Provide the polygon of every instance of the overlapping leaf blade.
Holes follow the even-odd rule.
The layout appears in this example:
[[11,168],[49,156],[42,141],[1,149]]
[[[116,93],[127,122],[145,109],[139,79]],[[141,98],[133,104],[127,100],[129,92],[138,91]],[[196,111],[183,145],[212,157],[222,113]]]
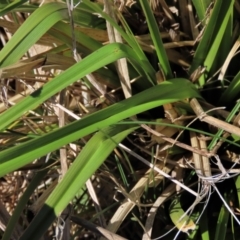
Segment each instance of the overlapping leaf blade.
[[214,60],[217,53],[220,45],[229,20],[230,15],[232,14],[234,0],[228,1],[218,0],[215,4],[208,24],[207,25],[202,38],[195,53],[193,61],[190,70],[190,74],[200,66],[203,65],[210,71]]
[[65,208],[78,191],[98,168],[117,145],[120,142],[131,132],[136,129],[136,126],[122,125],[117,125],[100,131],[95,135],[92,138],[83,149],[70,168],[66,174],[61,182],[60,182],[46,201],[45,204],[39,212],[28,228],[21,237],[20,240],[31,239],[38,239],[47,229],[54,220]]
[[24,23],[18,30],[6,45],[1,51],[0,58],[0,67],[4,67],[14,63],[20,59],[27,51],[43,34],[47,32],[47,30],[60,20],[68,18],[68,13],[66,4],[58,3],[51,3],[42,6],[42,7],[37,9]]
[[[96,131],[101,128],[109,126],[129,117],[155,107],[168,103],[173,102],[190,97],[200,97],[193,85],[188,80],[182,79],[173,79],[175,80],[165,82],[144,91],[128,99],[124,100],[98,112],[92,114],[78,121],[76,121],[60,129],[54,131],[43,136],[4,151],[0,152],[0,161],[1,167],[0,172],[0,176],[17,169],[22,166],[30,162],[34,159],[44,155],[59,148],[64,145],[74,141]],[[32,95],[28,98],[33,101]]]

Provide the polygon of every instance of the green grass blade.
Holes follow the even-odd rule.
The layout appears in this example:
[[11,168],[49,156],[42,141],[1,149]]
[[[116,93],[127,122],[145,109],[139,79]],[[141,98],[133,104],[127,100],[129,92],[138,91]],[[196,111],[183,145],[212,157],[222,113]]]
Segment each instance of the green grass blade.
[[[196,226],[192,219],[187,215],[186,216],[184,210],[182,209],[181,204],[179,200],[179,198],[177,198],[173,200],[169,208],[170,212],[170,217],[175,226],[180,230],[184,232],[188,232],[190,229],[192,230],[196,229]],[[185,216],[183,217],[184,214]]]
[[83,186],[87,180],[98,168],[117,145],[117,143],[121,142],[126,136],[136,129],[136,126],[116,126],[108,128],[95,134],[82,150],[81,152],[69,169],[68,171],[62,180],[57,186],[49,197],[46,201],[45,204],[38,214],[31,223],[27,230],[23,234],[20,239],[22,240],[29,239],[39,239],[42,235],[47,229],[54,220],[68,204],[79,190]]
[[[106,24],[103,18],[101,18],[95,14],[96,12],[87,5],[82,2],[74,9],[73,14],[73,19],[75,24],[83,27],[101,29],[106,29]],[[99,4],[93,3],[89,1],[90,3],[96,6],[96,5],[99,7]],[[102,12],[104,10],[101,8],[98,9],[101,9]]]
[[212,1],[210,0],[192,0],[194,6],[196,10],[199,20],[204,22],[203,19],[204,21],[206,10],[207,12],[207,9]]
[[[86,35],[80,31],[75,30],[75,33],[76,41],[86,47],[90,50],[93,51],[97,50],[104,45],[101,44],[101,43]],[[68,24],[63,22],[59,22],[55,24],[53,28],[57,31],[64,35],[68,36],[71,41],[71,42],[69,41],[68,43],[71,47],[72,43],[72,34],[71,29],[70,29]],[[54,31],[51,29],[49,32],[50,34],[54,36]],[[58,38],[58,39],[62,40],[62,38]]]
[[213,239],[218,240],[225,240],[226,238],[227,225],[229,217],[229,213],[230,214],[228,210],[225,206],[224,204],[223,204],[220,211],[217,223],[217,227],[216,229],[215,238]]
[[[75,35],[77,43],[77,48],[78,52],[82,52],[84,56],[89,54],[93,51],[95,51],[102,47],[103,45],[99,42],[81,32],[76,29],[75,31]],[[62,41],[68,45],[71,49],[72,43],[72,34],[68,24],[63,22],[57,22],[59,23],[55,24],[53,28],[48,31],[48,35],[49,34]],[[118,79],[117,75],[114,75],[115,68],[114,64],[109,64],[107,69],[102,68],[96,71],[100,74],[103,73],[104,78],[105,82],[104,83],[112,87],[119,87],[120,85],[119,79]],[[149,84],[149,82],[147,82],[145,78],[141,78],[134,84],[137,85],[137,89],[140,89],[145,90],[145,89],[150,87],[156,84]],[[129,65],[129,71],[131,78],[135,78],[139,76],[137,72],[135,71],[131,65]]]
[[217,56],[216,54],[216,59],[218,59],[218,61],[214,61],[213,66],[216,65],[216,66],[212,72],[213,75],[222,65],[223,65],[226,60],[231,49],[233,45],[233,41],[236,39],[233,36],[233,31],[234,27],[233,26],[233,22],[234,8],[232,7],[229,12],[229,15],[227,23],[224,22],[224,25],[227,24],[226,29],[224,32],[221,43],[219,47],[220,50],[221,48],[221,51],[218,51]]
[[[218,131],[213,138],[208,147],[208,148],[210,151],[216,146],[217,142],[224,131],[223,129],[219,129]],[[225,121],[229,123],[236,115],[239,111],[240,105],[240,101],[238,101],[234,107],[233,106],[232,110],[228,116]]]
[[[135,122],[133,123],[140,124],[144,124],[153,125],[165,126],[173,128],[178,128],[178,129],[190,131],[202,134],[210,137],[212,138],[216,137],[214,136],[216,135],[205,131],[194,128],[186,127],[187,126],[178,125],[170,123],[166,123],[159,121],[151,122],[153,121],[134,121]],[[220,136],[219,136],[218,140],[221,140],[227,142],[225,143],[230,143],[232,145],[238,147],[240,147],[240,144],[239,144],[235,141],[224,138]],[[133,121],[125,121],[123,122],[116,123],[119,124],[132,124],[133,122]]]
[[92,13],[92,12],[100,14],[101,16],[102,17],[110,23],[121,35],[125,40],[134,50],[140,59],[145,60],[147,60],[148,64],[150,65],[142,49],[136,44],[136,40],[132,38],[132,36],[126,33],[114,20],[99,7],[99,5],[95,4],[94,3],[87,0],[82,0],[82,2],[79,6],[83,11],[87,11],[87,8],[91,9],[88,11]]
[[19,58],[23,56],[34,43],[56,23],[61,20],[68,18],[68,13],[67,9],[66,4],[56,3],[49,3],[51,4],[46,4],[36,10],[24,23],[17,31],[14,35],[4,47],[0,53],[0,67],[7,66],[16,62]]
[[[189,235],[187,237],[186,235],[186,240],[196,240],[198,235],[199,229],[199,224],[197,224],[195,229],[191,231]],[[198,220],[200,213],[201,212],[197,211],[192,213],[191,214],[190,218],[193,222],[194,223]]]
[[[210,240],[210,233],[208,225],[208,214],[206,208],[204,212],[205,213],[203,213],[199,222],[199,227],[201,234],[202,240]],[[200,206],[201,210],[204,208]]]
[[[39,157],[44,155],[80,138],[92,133],[104,127],[109,126],[129,117],[164,104],[177,101],[181,99],[199,96],[193,84],[184,79],[175,79],[171,81],[166,81],[131,97],[102,110],[92,114],[80,120],[74,122],[60,129],[53,131],[38,138],[34,139],[15,147],[0,152],[0,162],[1,166],[0,171],[0,177],[10,172],[13,171]],[[2,115],[2,119],[7,112]],[[33,99],[30,98],[33,103]]]
[[227,88],[223,93],[220,98],[219,101],[219,105],[225,105],[229,103],[235,99],[236,99],[240,91],[240,70],[235,76],[228,87]]
[[61,74],[27,97],[22,101],[8,110],[4,113],[0,115],[1,117],[0,129],[3,129],[27,111],[33,109],[46,100],[79,79],[83,77],[87,74],[92,72],[104,66],[121,58],[126,57],[132,61],[141,75],[146,76],[141,66],[137,65],[137,61],[136,56],[132,49],[125,45],[116,43],[114,44],[110,44],[101,48],[81,61],[82,62],[77,63]]
[[240,206],[240,176],[238,176],[237,178],[236,176],[235,184],[237,193],[238,201],[238,206]]
[[[223,35],[226,30],[226,27],[229,20],[229,18],[233,10],[233,5],[234,1],[233,0],[229,1],[219,0],[215,3],[209,22],[206,27],[205,31],[197,49],[194,56],[193,62],[190,69],[190,74],[192,74],[194,70],[196,70],[199,66],[207,64],[207,70],[210,70],[212,62],[217,59],[215,59],[215,57],[221,43]],[[215,55],[211,56],[210,52]],[[206,58],[207,55],[207,60]]]
[[0,10],[0,16],[2,16],[6,14],[12,10],[13,10],[17,7],[20,6],[26,2],[28,2],[28,0],[17,0],[7,5],[5,8],[1,9]]
[[98,13],[112,25],[121,35],[129,45],[134,51],[141,63],[142,67],[146,73],[147,77],[146,80],[150,81],[149,82],[149,87],[155,84],[155,72],[156,72],[150,63],[148,59],[141,48],[140,48],[139,44],[136,44],[136,40],[131,34],[127,33],[114,21],[105,13],[103,11],[100,7],[93,3],[87,0],[83,0],[81,4],[79,5],[82,7],[86,6],[90,8],[92,12]]
[[154,17],[148,1],[144,0],[140,0],[141,5],[147,21],[148,26],[153,43],[155,47],[159,62],[164,74],[167,80],[173,78],[173,76],[170,65],[168,59],[165,49],[163,45],[162,38],[161,40],[159,29],[157,25],[156,21]]
[[[204,67],[206,67],[206,72],[210,72],[214,73],[216,69],[220,69],[218,68],[222,66],[223,62],[220,61],[223,60],[224,62],[228,54],[231,44],[231,34],[229,34],[229,30],[228,25],[230,28],[230,33],[231,31],[231,19],[233,8],[233,3],[229,8],[227,12],[222,14],[225,14],[220,28],[216,35],[211,47],[204,62]],[[205,80],[199,85],[203,86],[205,84]],[[221,51],[218,51],[220,47]],[[215,70],[214,68],[215,65]]]

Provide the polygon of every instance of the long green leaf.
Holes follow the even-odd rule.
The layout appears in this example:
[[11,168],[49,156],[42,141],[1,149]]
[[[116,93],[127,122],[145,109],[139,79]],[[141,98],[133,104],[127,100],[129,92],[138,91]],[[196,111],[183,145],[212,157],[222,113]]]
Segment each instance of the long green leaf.
[[210,0],[192,0],[193,3],[197,13],[199,20],[205,22],[203,21],[206,16],[205,14],[207,10],[207,9],[212,1]]
[[7,66],[14,63],[22,57],[25,52],[27,52],[30,47],[51,27],[56,23],[61,20],[68,18],[68,13],[66,4],[58,3],[51,3],[42,6],[35,11],[24,23],[17,31],[14,35],[6,45],[0,52],[0,67]]
[[79,79],[92,72],[104,66],[121,58],[126,57],[130,60],[137,69],[140,75],[146,76],[144,71],[137,63],[136,55],[131,48],[125,45],[116,43],[107,45],[96,51],[84,59],[80,62],[74,65],[66,71],[55,78],[36,91],[19,103],[8,110],[4,113],[0,115],[1,118],[0,129],[3,129],[27,111],[33,109],[46,100]]
[[[207,212],[206,209],[203,213],[199,222],[200,229],[202,240],[210,240],[210,230],[208,226],[209,219],[208,218]],[[204,207],[200,205],[201,206],[199,206],[202,211]]]
[[238,206],[240,206],[240,176],[237,176],[235,179],[235,183],[236,189],[238,200]]
[[[78,42],[89,49],[89,50],[93,51],[98,50],[101,46],[102,48],[102,44],[96,40],[86,35],[79,30],[76,29],[75,32],[75,37],[77,42]],[[72,38],[72,33],[70,27],[69,29],[69,24],[63,22],[59,22],[55,24],[53,28],[58,31],[67,36],[70,38]],[[54,36],[54,31],[51,29],[49,32],[50,34]],[[69,43],[70,47],[72,45],[72,39],[70,39],[71,41]],[[62,40],[61,38],[58,40]]]
[[[217,68],[221,67],[223,62],[219,61],[222,59],[225,61],[231,45],[231,26],[232,26],[231,22],[233,7],[233,2],[232,0],[232,4],[229,6],[228,11],[221,11],[220,15],[223,16],[221,26],[216,34],[215,38],[204,62],[204,67],[206,67],[206,72],[211,72],[215,71],[211,68],[215,65]],[[221,47],[221,51],[219,51],[220,45]],[[222,41],[225,40],[225,42]],[[230,34],[229,32],[230,29]]]
[[155,71],[141,48],[137,42],[136,44],[136,39],[130,34],[125,32],[111,17],[107,14],[103,12],[103,11],[100,7],[93,3],[87,0],[82,0],[82,2],[80,6],[84,7],[85,5],[91,9],[91,11],[92,11],[99,14],[109,22],[121,35],[125,40],[134,51],[137,56],[137,57],[141,62],[142,67],[146,72],[147,78],[145,79],[149,81],[148,85],[149,87],[155,84],[156,84],[155,75]]
[[[131,97],[131,98],[124,100],[98,112],[92,114],[80,120],[74,122],[62,128],[46,134],[41,137],[34,139],[15,147],[0,152],[0,162],[1,166],[0,171],[0,177],[28,163],[37,158],[57,149],[67,144],[107,126],[109,126],[129,117],[161,105],[172,102],[175,102],[181,99],[193,97],[200,97],[192,83],[184,79],[175,79],[171,81],[166,81]],[[34,103],[34,100],[31,96],[30,98]],[[4,117],[3,113],[2,117]]]
[[17,7],[22,5],[23,4],[29,0],[17,0],[7,5],[2,10],[0,7],[0,16],[2,16],[6,14]]
[[219,105],[224,105],[229,103],[235,99],[236,99],[240,91],[240,70],[235,76],[233,80],[232,80],[230,84],[225,91],[224,91],[219,100]]
[[148,1],[144,0],[140,0],[141,5],[146,18],[147,22],[151,37],[155,47],[159,62],[164,74],[167,79],[169,79],[173,78],[173,75],[170,66],[165,49],[163,45],[162,38],[161,40],[159,29],[157,25],[156,21],[154,17]]
[[103,130],[94,135],[83,149],[66,174],[61,182],[60,182],[46,201],[45,204],[38,214],[31,223],[27,230],[23,234],[20,239],[22,240],[29,239],[39,239],[42,235],[48,228],[54,220],[58,214],[60,214],[79,190],[83,186],[87,180],[98,168],[117,145],[117,143],[121,142],[127,135],[137,128],[136,126],[117,125]]
[[[209,61],[212,62],[212,59],[216,60],[215,57],[217,51],[219,47],[229,19],[231,13],[233,9],[233,5],[234,1],[232,0],[228,1],[222,0],[217,0],[214,6],[209,22],[206,27],[205,31],[194,56],[193,62],[190,69],[190,74],[203,64],[206,58],[207,55],[209,57],[208,58],[204,64],[208,64],[208,70],[210,70],[210,65]],[[212,57],[209,53],[210,49],[213,55]]]
[[170,212],[170,216],[172,221],[177,228],[183,232],[187,232],[190,230],[195,230],[196,228],[196,226],[192,219],[187,215],[185,213],[181,206],[181,204],[179,200],[179,198],[177,198],[173,200],[169,208]]
[[214,240],[223,240],[227,239],[224,237],[226,237],[227,225],[229,217],[230,214],[228,210],[225,206],[224,204],[223,204],[220,211],[217,223],[217,226]]

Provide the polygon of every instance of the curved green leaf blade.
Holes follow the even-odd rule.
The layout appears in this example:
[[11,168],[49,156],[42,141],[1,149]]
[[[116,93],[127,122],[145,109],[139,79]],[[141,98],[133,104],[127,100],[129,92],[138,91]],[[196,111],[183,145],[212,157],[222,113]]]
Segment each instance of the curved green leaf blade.
[[192,0],[193,3],[197,13],[199,20],[204,22],[204,18],[206,17],[205,14],[207,10],[207,9],[212,1],[210,0]]
[[238,200],[238,204],[240,207],[240,176],[237,176],[235,179],[235,183],[236,189]]
[[[199,222],[199,227],[202,239],[203,240],[210,240],[210,231],[209,226],[208,222],[209,224],[209,219],[207,213],[207,211],[205,210],[202,215]],[[202,206],[200,204],[199,208],[200,206],[201,211],[204,210]]]
[[140,0],[141,5],[145,15],[152,40],[154,44],[158,58],[160,65],[166,78],[169,79],[173,78],[173,76],[169,62],[167,56],[160,34],[156,21],[154,17],[148,1],[144,0]]
[[219,100],[219,105],[224,105],[229,103],[235,99],[236,99],[240,91],[240,70],[235,76],[233,80],[232,80],[230,84],[225,91],[224,91]]
[[129,59],[142,77],[147,76],[143,68],[138,64],[138,60],[135,53],[131,48],[123,44],[115,43],[107,45],[96,51],[78,63],[69,68],[68,70],[54,78],[54,79],[46,84],[19,103],[0,115],[1,118],[0,129],[3,129],[27,111],[33,109],[46,100],[79,79],[96,70],[100,68],[121,58],[125,57]]
[[228,210],[225,206],[224,204],[223,204],[220,211],[217,223],[216,233],[215,234],[215,238],[213,239],[218,240],[225,240],[226,238],[227,225],[229,217],[230,214]]
[[45,203],[45,206],[41,209],[28,228],[21,237],[20,240],[31,239],[39,239],[42,235],[47,229],[61,211],[64,210],[67,205],[79,190],[103,162],[116,146],[120,142],[129,134],[137,128],[136,126],[122,125],[123,126],[117,125],[103,130],[94,135],[89,141],[71,166],[66,174],[60,183],[56,187]]
[[174,224],[180,231],[188,233],[189,230],[195,230],[196,228],[196,226],[192,219],[187,215],[185,213],[181,206],[181,204],[179,200],[179,198],[177,198],[173,200],[169,208],[170,210],[170,215],[171,219]]
[[44,155],[80,138],[92,133],[104,127],[109,126],[129,117],[164,104],[178,101],[182,99],[193,97],[200,97],[193,84],[184,79],[175,79],[171,81],[166,81],[131,97],[131,98],[124,100],[109,107],[99,111],[72,123],[60,129],[56,130],[41,137],[34,139],[15,147],[0,152],[0,176],[2,176],[32,161],[32,160]]
[[7,5],[7,6],[0,10],[0,16],[2,16],[6,14],[17,7],[20,6],[26,2],[28,2],[28,0],[17,0],[13,2]]
[[[202,38],[196,51],[194,57],[193,62],[190,69],[190,74],[192,74],[197,68],[203,64],[206,58],[207,55],[209,59],[207,59],[205,64],[208,64],[207,69],[208,71],[211,68],[210,63],[212,64],[212,59],[215,59],[215,56],[219,47],[222,40],[222,37],[226,29],[227,24],[231,13],[232,13],[234,0],[229,1],[219,0],[215,3],[208,25],[207,23],[207,25]],[[215,55],[214,56],[212,56],[208,53],[210,52]]]
[[68,18],[68,13],[66,4],[58,3],[49,3],[51,4],[46,4],[36,10],[24,23],[17,31],[7,44],[3,48],[0,53],[0,67],[7,66],[16,62],[19,58],[23,56],[26,51],[49,29],[56,23],[61,20]]
[[147,77],[146,79],[151,83],[150,87],[156,83],[155,76],[155,71],[148,59],[134,37],[128,32],[127,33],[114,21],[113,21],[111,17],[107,14],[98,6],[92,2],[91,2],[87,0],[82,0],[82,3],[79,5],[83,7],[85,6],[89,7],[92,11],[99,14],[109,22],[121,35],[129,45],[134,51],[141,63],[140,63],[146,72]]

